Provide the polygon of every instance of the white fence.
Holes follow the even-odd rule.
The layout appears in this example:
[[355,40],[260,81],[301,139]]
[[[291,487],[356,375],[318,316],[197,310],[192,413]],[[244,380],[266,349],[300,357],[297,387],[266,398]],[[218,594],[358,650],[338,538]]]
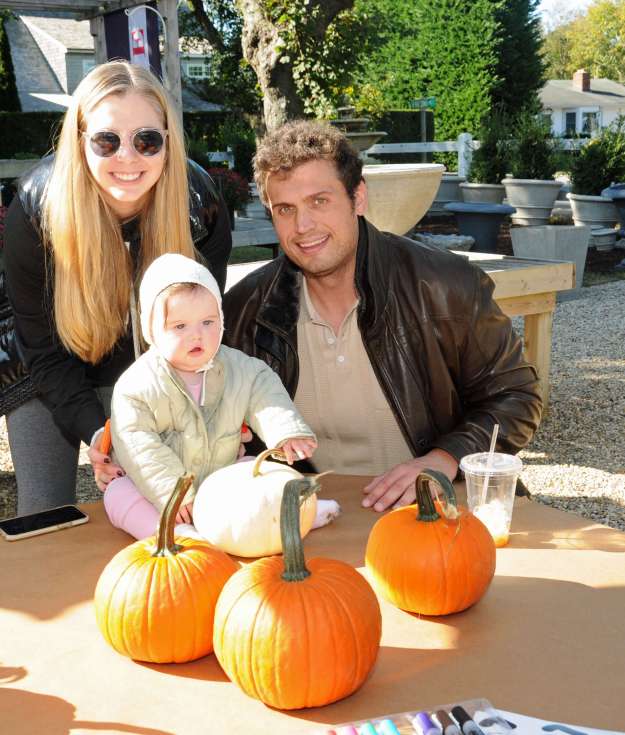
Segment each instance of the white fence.
[[[389,155],[411,153],[457,152],[458,161],[457,170],[460,176],[468,176],[470,169],[473,151],[480,147],[480,142],[473,139],[470,133],[461,133],[455,141],[444,141],[386,144],[376,144],[365,151],[365,155]],[[588,139],[559,139],[558,142],[563,150],[573,150],[581,147],[587,143]]]

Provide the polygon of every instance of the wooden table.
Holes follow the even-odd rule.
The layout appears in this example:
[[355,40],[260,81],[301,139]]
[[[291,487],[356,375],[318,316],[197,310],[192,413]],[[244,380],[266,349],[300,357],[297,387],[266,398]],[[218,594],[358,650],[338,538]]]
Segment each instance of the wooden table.
[[524,316],[524,346],[527,360],[537,367],[545,408],[548,404],[549,392],[549,378],[551,359],[552,323],[556,302],[556,292],[573,288],[575,284],[575,264],[567,261],[555,261],[521,258],[483,253],[454,251],[459,255],[464,256],[487,273],[495,283],[494,298],[506,316]]
[[[0,730],[8,735],[55,735],[92,732],[172,735],[323,733],[333,724],[480,697],[505,710],[587,726],[623,730],[625,638],[625,534],[524,499],[516,499],[510,545],[497,551],[497,573],[485,597],[470,610],[440,618],[424,618],[403,612],[382,601],[383,633],[377,664],[362,688],[349,698],[323,708],[292,712],[275,711],[248,697],[228,680],[212,655],[185,665],[146,665],[126,659],[107,646],[96,627],[91,597],[99,575],[108,560],[130,540],[125,534],[108,526],[101,504],[85,506],[92,520],[83,526],[18,542],[0,542]],[[331,526],[311,532],[305,541],[306,555],[338,557],[361,570],[367,534],[377,515],[359,506],[364,477],[325,477],[323,497],[339,499],[344,514]]]

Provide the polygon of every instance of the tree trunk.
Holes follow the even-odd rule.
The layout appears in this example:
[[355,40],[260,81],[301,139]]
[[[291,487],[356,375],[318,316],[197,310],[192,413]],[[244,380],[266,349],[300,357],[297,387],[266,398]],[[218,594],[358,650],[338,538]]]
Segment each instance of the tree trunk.
[[[294,81],[292,63],[280,61],[280,54],[276,52],[277,47],[284,46],[278,29],[264,12],[265,0],[236,0],[238,9],[243,19],[242,44],[244,56],[256,73],[263,97],[264,119],[266,130],[271,132],[288,120],[304,116],[304,105]],[[340,12],[353,7],[354,0],[310,0],[309,7],[311,14],[314,10],[319,10],[311,34],[321,44],[328,26]]]
[[304,108],[294,83],[291,64],[281,62],[275,48],[282,45],[278,30],[266,16],[263,10],[262,0],[237,0],[237,4],[243,18],[242,45],[244,56],[256,73],[263,97],[264,124],[267,131],[271,132],[290,119],[304,116]]

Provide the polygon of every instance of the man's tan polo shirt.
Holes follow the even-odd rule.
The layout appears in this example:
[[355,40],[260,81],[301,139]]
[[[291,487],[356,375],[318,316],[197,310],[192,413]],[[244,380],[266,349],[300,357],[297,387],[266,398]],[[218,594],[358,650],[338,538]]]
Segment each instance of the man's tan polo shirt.
[[305,279],[300,275],[301,280],[299,317],[297,328],[299,363],[299,380],[294,402],[303,417],[316,434],[319,444],[312,459],[319,471],[332,470],[345,474],[377,475],[412,458],[412,454],[378,383],[365,350],[357,323],[357,301],[346,316],[337,334],[318,314],[310,298]]

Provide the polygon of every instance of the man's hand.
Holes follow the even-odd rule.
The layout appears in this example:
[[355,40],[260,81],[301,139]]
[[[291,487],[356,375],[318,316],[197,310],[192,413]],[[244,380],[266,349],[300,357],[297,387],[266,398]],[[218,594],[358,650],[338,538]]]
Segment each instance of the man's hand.
[[362,507],[370,507],[379,512],[391,507],[396,508],[414,503],[416,499],[415,481],[418,475],[425,469],[432,469],[441,471],[452,481],[456,476],[458,468],[458,461],[448,453],[440,449],[434,449],[427,454],[396,466],[375,478],[363,490],[365,497],[362,502]]

